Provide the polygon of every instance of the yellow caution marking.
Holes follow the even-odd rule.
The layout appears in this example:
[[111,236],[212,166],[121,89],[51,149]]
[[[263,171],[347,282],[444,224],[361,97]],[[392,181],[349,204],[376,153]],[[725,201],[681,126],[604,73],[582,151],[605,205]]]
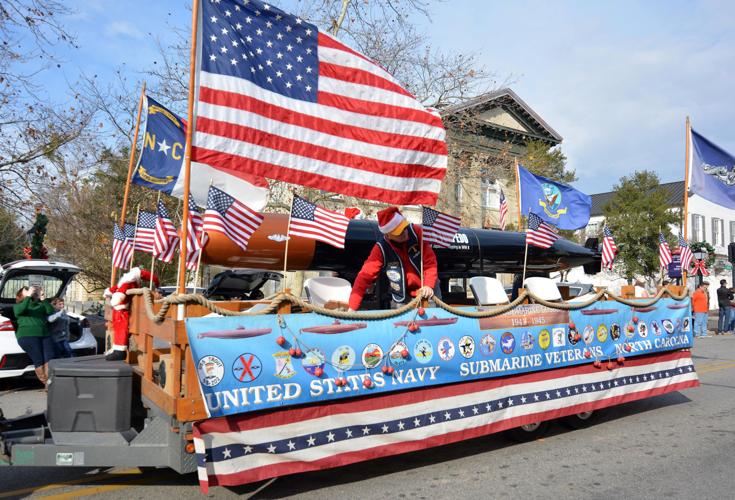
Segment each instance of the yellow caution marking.
[[0,498],[4,498],[18,496],[30,493],[40,493],[50,491],[68,486],[85,483],[102,481],[114,478],[117,479],[125,475],[138,475],[142,474],[139,468],[129,468],[125,469],[118,469],[95,475],[85,476],[79,478],[52,484],[41,486],[24,488],[0,493]]

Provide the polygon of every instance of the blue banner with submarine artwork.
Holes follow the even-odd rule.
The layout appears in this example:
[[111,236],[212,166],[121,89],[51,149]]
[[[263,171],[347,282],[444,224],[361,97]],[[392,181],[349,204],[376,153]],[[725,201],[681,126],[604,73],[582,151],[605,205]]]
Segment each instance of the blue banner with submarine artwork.
[[458,317],[438,308],[407,312],[400,316],[382,320],[339,320],[313,313],[243,317],[207,317],[186,319],[186,328],[207,410],[212,417],[236,414],[270,408],[340,399],[591,363],[602,370],[616,370],[628,357],[692,347],[691,301],[666,298],[651,306],[632,307],[613,301],[601,301],[576,311],[558,310],[535,304],[518,306],[505,314],[487,318]]

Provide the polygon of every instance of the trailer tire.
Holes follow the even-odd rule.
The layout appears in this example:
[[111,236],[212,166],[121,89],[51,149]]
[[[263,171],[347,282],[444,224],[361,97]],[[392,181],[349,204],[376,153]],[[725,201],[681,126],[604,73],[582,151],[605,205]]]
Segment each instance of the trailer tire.
[[550,425],[550,421],[543,421],[524,425],[507,431],[507,435],[516,442],[526,442],[538,439],[544,436],[548,432]]
[[577,413],[560,419],[561,423],[566,427],[572,429],[580,429],[588,427],[594,424],[598,419],[600,412],[599,410],[596,411],[592,410],[590,411]]

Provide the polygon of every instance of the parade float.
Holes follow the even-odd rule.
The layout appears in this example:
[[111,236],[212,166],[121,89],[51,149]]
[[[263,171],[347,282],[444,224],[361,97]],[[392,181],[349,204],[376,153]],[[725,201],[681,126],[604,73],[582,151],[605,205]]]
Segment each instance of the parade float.
[[[457,228],[436,252],[441,293],[428,300],[421,294],[393,310],[385,302],[386,282],[378,282],[363,311],[344,311],[345,295],[301,296],[285,287],[267,299],[214,301],[186,291],[186,266],[204,263],[260,269],[329,271],[349,286],[380,234],[374,221],[345,221],[342,249],[291,232],[292,215],[260,214],[234,191],[245,173],[351,196],[407,205],[436,205],[446,166],[445,132],[439,114],[420,105],[381,68],[308,23],[262,2],[194,1],[188,127],[171,113],[163,113],[186,138],[184,161],[172,175],[157,175],[151,165],[141,161],[149,186],[190,201],[183,206],[180,241],[179,293],[157,300],[148,286],[116,288],[106,314],[119,332],[129,333],[124,362],[84,357],[53,364],[47,413],[0,422],[0,451],[9,465],[64,466],[167,466],[181,473],[197,472],[201,485],[236,485],[308,470],[323,469],[452,443],[515,428],[537,433],[550,420],[568,416],[584,423],[595,410],[699,385],[689,350],[692,345],[691,304],[683,288],[668,285],[648,300],[601,290],[572,299],[548,279],[549,274],[582,265],[589,274],[600,271],[601,253],[595,240],[583,246],[558,238],[541,248],[528,245],[529,233]],[[297,63],[319,71],[285,83],[263,75],[274,62],[289,71]],[[238,35],[244,27],[259,35],[276,26],[291,34],[263,42]],[[240,60],[224,58],[223,43],[257,45]],[[509,272],[521,278],[512,301],[495,276]],[[115,225],[115,245],[126,243],[126,190],[121,217]],[[207,203],[202,232],[195,222],[197,190]],[[239,219],[250,214],[253,225],[246,235],[230,219],[234,205]],[[558,190],[542,204],[544,211],[555,210],[562,196]],[[210,212],[221,225],[200,239]],[[282,48],[281,57],[259,61],[258,56]],[[197,247],[198,257],[190,260],[192,246]]]

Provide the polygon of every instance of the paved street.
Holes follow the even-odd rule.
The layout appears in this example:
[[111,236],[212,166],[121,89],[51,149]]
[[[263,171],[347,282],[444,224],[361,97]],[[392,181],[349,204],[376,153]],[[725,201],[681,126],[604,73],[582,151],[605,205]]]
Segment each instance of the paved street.
[[[544,439],[522,444],[513,443],[505,435],[492,436],[445,447],[317,473],[303,474],[236,488],[211,488],[209,498],[232,498],[242,495],[258,498],[402,498],[433,499],[460,495],[464,498],[667,498],[732,498],[735,487],[735,416],[735,336],[700,339],[693,353],[702,384],[700,388],[632,403],[606,410],[596,425],[586,429],[571,431],[557,424]],[[99,471],[90,469],[0,468],[0,498],[70,498],[84,496],[103,498],[201,498],[195,475],[180,476],[168,470],[132,469]],[[0,405],[9,417],[31,410],[42,401],[42,393],[31,383],[2,383],[0,395]]]

